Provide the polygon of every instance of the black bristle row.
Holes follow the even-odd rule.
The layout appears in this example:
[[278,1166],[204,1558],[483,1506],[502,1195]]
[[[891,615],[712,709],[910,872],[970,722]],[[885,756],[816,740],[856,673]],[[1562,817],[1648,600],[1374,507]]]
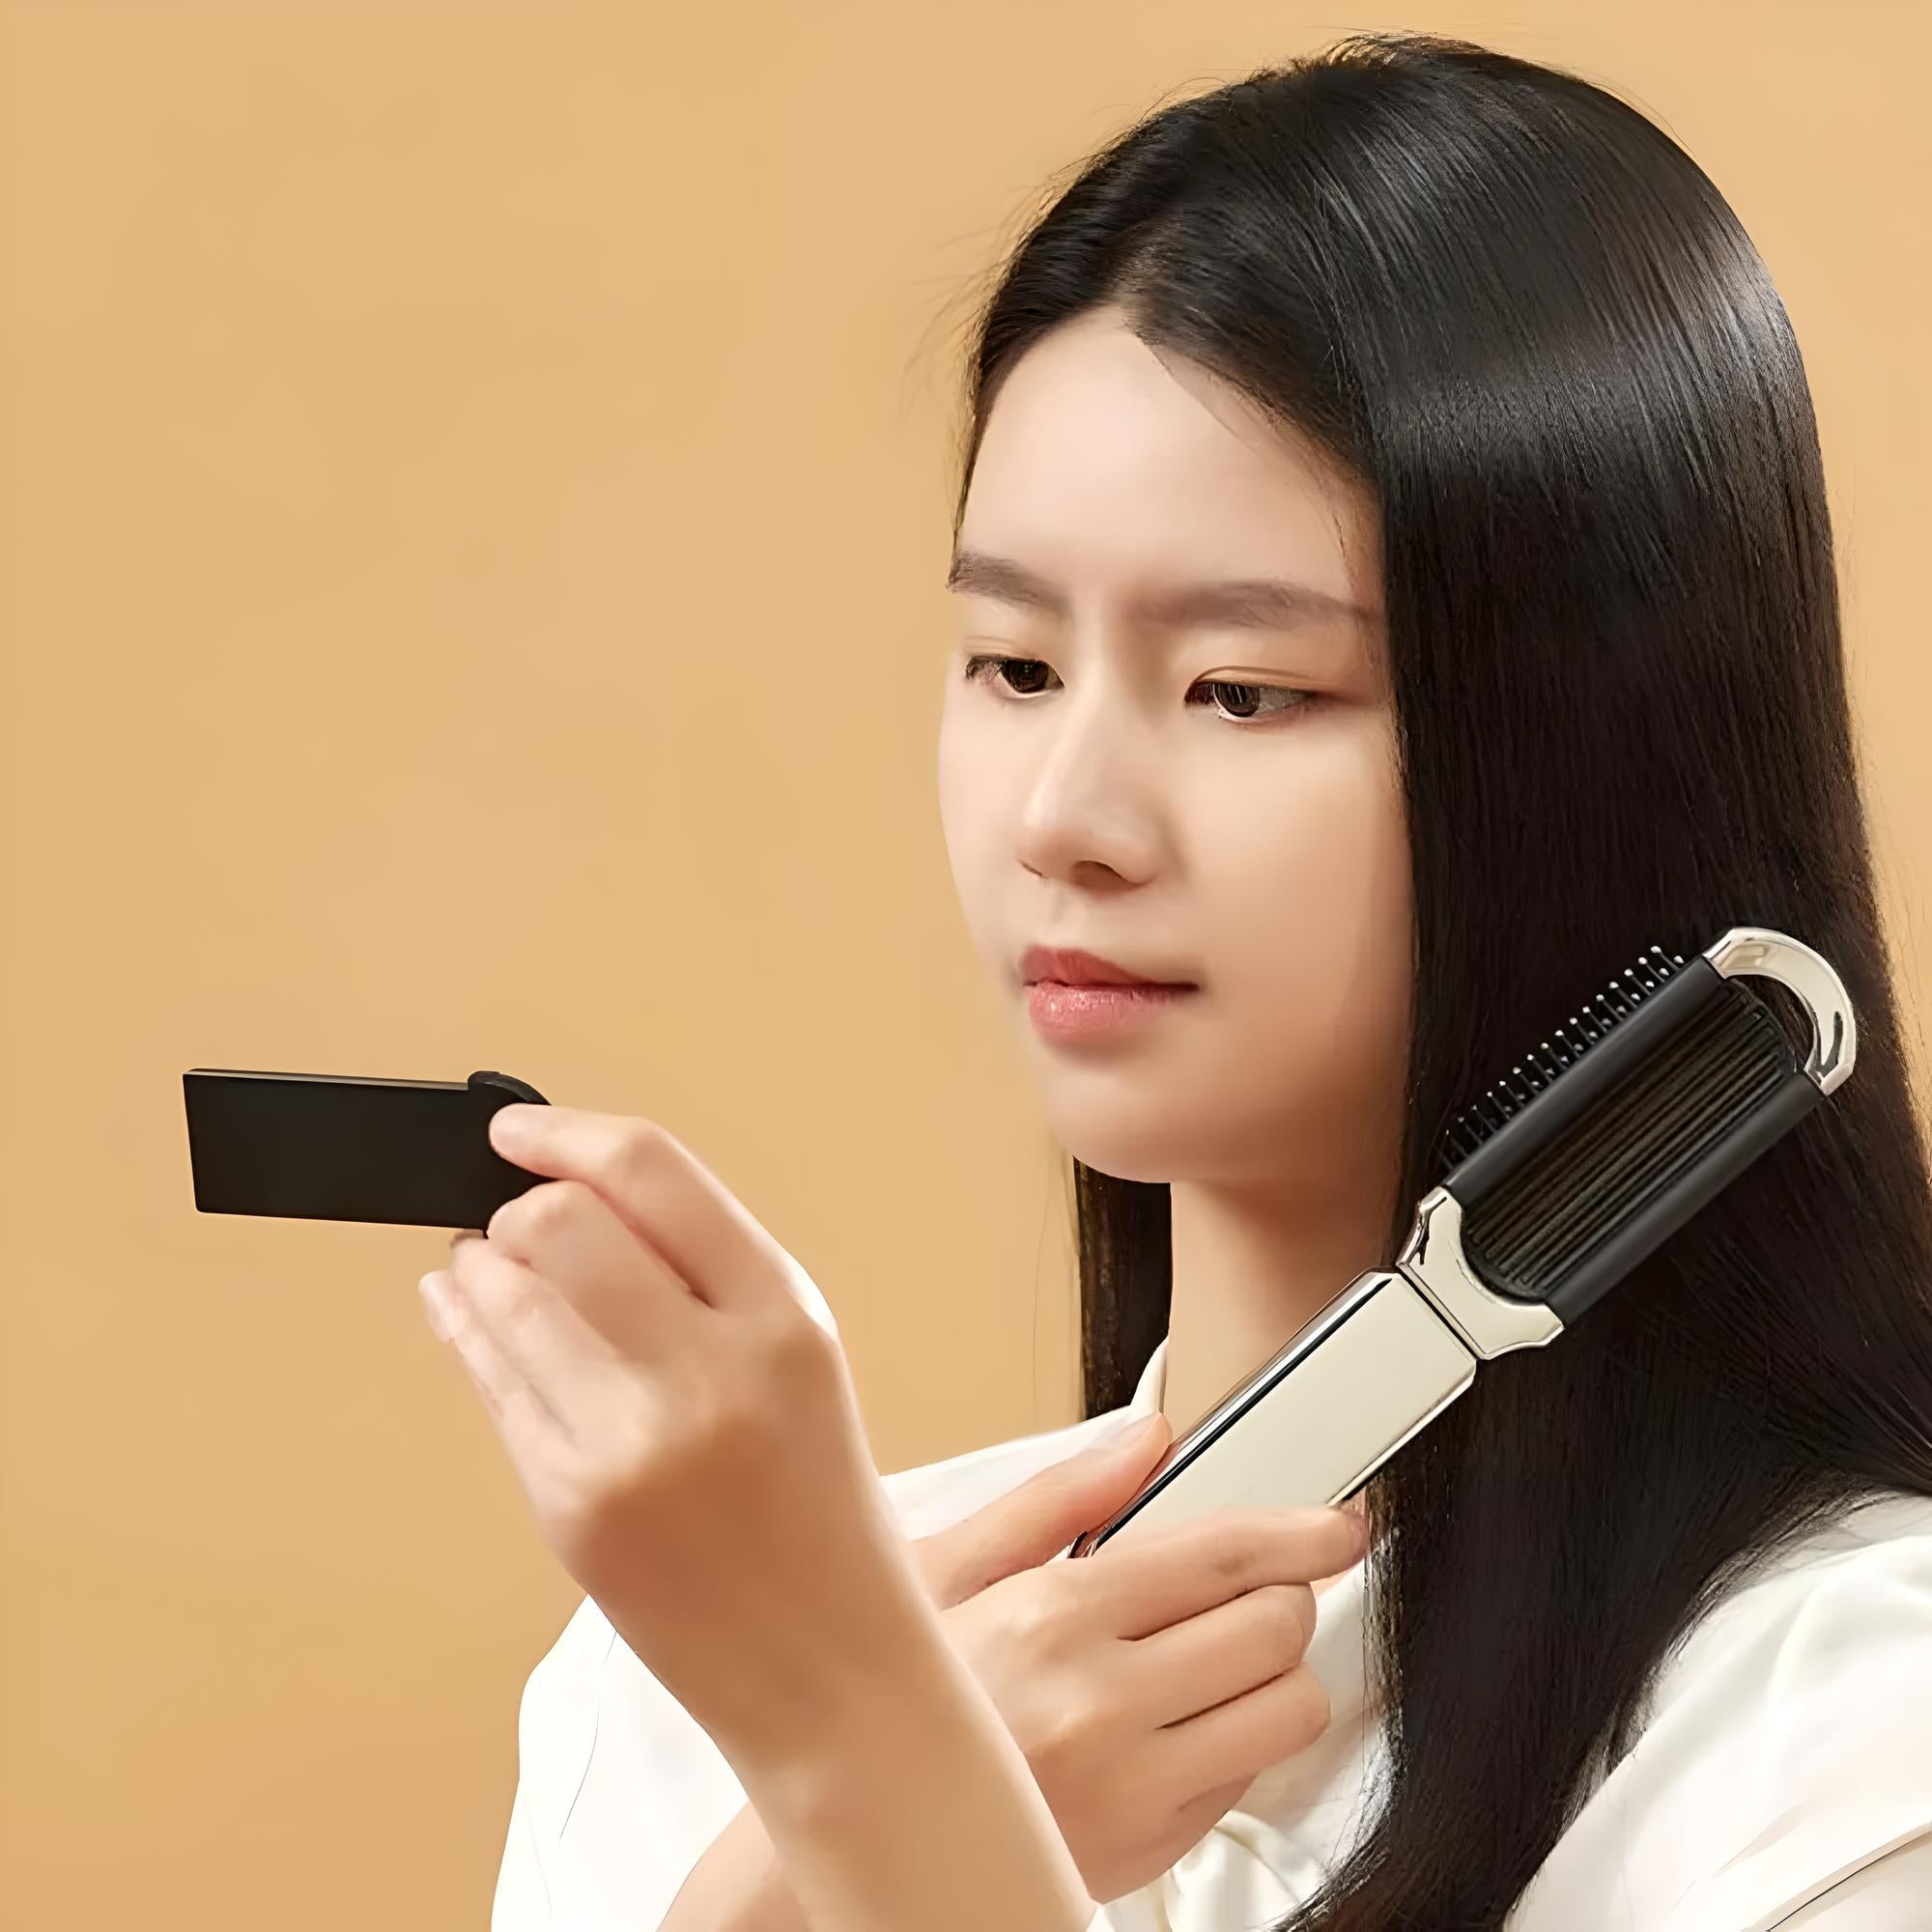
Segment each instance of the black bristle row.
[[1507,1074],[1455,1118],[1446,1131],[1443,1144],[1452,1166],[1464,1160],[1686,963],[1685,956],[1652,946],[1566,1021]]

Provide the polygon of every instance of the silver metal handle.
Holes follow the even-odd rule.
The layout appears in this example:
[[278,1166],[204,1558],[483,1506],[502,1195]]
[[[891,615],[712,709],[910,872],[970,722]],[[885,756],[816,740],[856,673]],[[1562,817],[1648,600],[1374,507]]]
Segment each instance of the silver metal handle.
[[1400,1271],[1378,1270],[1360,1275],[1256,1373],[1235,1388],[1169,1450],[1137,1497],[1075,1543],[1068,1555],[1084,1556],[1113,1536],[1171,1527],[1208,1511],[1230,1507],[1274,1509],[1338,1503],[1350,1494],[1390,1456],[1471,1384],[1477,1361],[1416,1286]]

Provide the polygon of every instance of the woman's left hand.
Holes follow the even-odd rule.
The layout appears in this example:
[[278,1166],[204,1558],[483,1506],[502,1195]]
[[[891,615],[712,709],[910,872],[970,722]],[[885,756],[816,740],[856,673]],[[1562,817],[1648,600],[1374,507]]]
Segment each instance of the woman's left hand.
[[909,1619],[932,1614],[915,1561],[873,1465],[843,1350],[790,1286],[783,1249],[683,1144],[647,1120],[520,1102],[492,1116],[491,1144],[510,1162],[550,1179],[501,1206],[484,1232],[454,1236],[450,1264],[420,1284],[433,1324],[455,1349],[487,1404],[552,1550],[643,1662],[734,1761],[809,1751],[827,1715],[842,1708],[902,1642]]

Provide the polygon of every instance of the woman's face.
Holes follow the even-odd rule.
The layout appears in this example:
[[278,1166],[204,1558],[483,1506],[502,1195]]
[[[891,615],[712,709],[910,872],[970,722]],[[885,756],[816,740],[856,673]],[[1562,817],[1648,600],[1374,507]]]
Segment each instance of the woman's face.
[[[971,935],[1023,1035],[1056,1139],[1090,1167],[1144,1181],[1315,1179],[1386,1157],[1402,1100],[1411,976],[1408,854],[1381,639],[1378,525],[1368,496],[1203,369],[1146,348],[1111,310],[1090,313],[1041,338],[1010,371],[992,407],[964,510],[957,553],[1009,560],[1040,582],[1049,602],[1016,599],[955,571],[955,613],[938,749],[939,796],[951,865]],[[1192,980],[1198,987],[1129,1028],[1074,1038],[1047,1031],[1033,1019],[1020,958],[1031,946],[1087,950],[1152,979]],[[1183,586],[1272,578],[1314,593],[1303,608],[1179,608]],[[986,655],[1025,661],[966,681],[968,660]]]

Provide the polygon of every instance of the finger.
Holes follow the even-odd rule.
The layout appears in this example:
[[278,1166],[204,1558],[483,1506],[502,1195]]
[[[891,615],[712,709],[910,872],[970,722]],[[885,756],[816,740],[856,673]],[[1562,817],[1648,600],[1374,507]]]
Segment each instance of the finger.
[[1361,1557],[1367,1531],[1355,1511],[1319,1507],[1293,1510],[1217,1509],[1177,1527],[1111,1540],[1081,1562],[1093,1571],[1087,1586],[1116,1635],[1138,1638],[1179,1623],[1269,1582],[1306,1582],[1340,1573]]
[[639,1239],[648,1243],[700,1299],[717,1308],[736,1304],[751,1312],[773,1297],[790,1293],[783,1271],[783,1252],[708,1168],[668,1131],[649,1120],[515,1102],[492,1115],[491,1135],[497,1151],[529,1172],[584,1181],[598,1192]]
[[576,1446],[577,1422],[605,1392],[609,1372],[619,1365],[614,1350],[547,1279],[526,1264],[499,1253],[487,1239],[472,1237],[456,1243],[446,1274],[450,1289],[451,1340],[499,1414],[515,1413],[525,1434],[537,1427],[553,1445]]
[[470,1378],[512,1456],[521,1464],[525,1452],[534,1450],[555,1430],[551,1414],[513,1362],[507,1358],[479,1321],[465,1291],[455,1282],[450,1269],[434,1270],[421,1277],[419,1286],[434,1331],[448,1345]]
[[1031,1475],[1017,1487],[968,1517],[920,1540],[916,1547],[924,1575],[945,1607],[1020,1571],[1045,1563],[1086,1528],[1107,1517],[1156,1463],[1171,1440],[1171,1428],[1157,1411],[1140,1419],[1139,1429],[1109,1436]]
[[1184,1789],[1223,1784],[1233,1774],[1249,1779],[1306,1749],[1327,1728],[1331,1713],[1327,1690],[1306,1662],[1221,1705],[1180,1721],[1161,1733],[1178,1783]]
[[1176,1833],[1181,1843],[1189,1849],[1196,1843],[1243,1798],[1254,1778],[1248,1777],[1222,1784],[1180,1806],[1176,1812]]
[[626,1357],[639,1361],[657,1358],[701,1306],[684,1281],[628,1226],[594,1188],[575,1179],[544,1182],[502,1204],[491,1217],[487,1239],[500,1254],[524,1263],[557,1289],[583,1319]]
[[1124,1709],[1151,1726],[1172,1724],[1203,1712],[1280,1676],[1301,1662],[1315,1625],[1315,1596],[1307,1584],[1272,1582],[1132,1643],[1122,1695]]

